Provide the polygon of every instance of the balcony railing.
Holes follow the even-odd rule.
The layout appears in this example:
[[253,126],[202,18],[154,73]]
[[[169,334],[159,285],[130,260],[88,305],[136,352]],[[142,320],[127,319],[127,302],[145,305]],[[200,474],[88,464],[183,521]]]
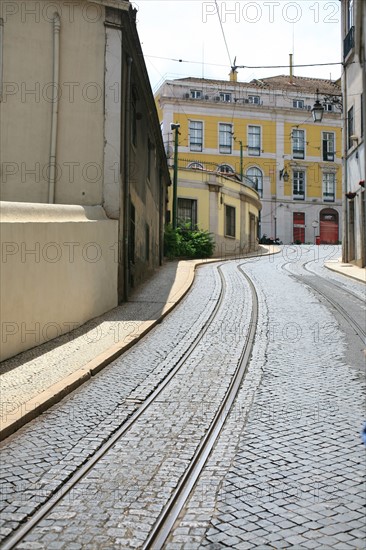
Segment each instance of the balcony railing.
[[354,46],[354,26],[352,26],[345,38],[343,43],[344,59],[345,59]]

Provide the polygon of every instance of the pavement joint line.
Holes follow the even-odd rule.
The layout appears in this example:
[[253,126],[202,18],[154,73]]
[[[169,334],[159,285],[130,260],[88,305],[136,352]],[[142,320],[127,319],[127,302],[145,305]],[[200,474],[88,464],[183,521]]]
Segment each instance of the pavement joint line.
[[[86,364],[26,402],[21,404],[15,412],[8,414],[8,419],[0,422],[0,442],[4,440],[31,421],[60,401],[107,366],[134,345],[163,320],[166,315],[180,303],[193,284],[196,268],[209,263],[215,263],[235,259],[240,261],[253,257],[264,257],[279,253],[281,249],[272,245],[267,248],[263,248],[257,253],[252,253],[238,257],[211,258],[199,260],[186,260],[183,268],[187,273],[184,281],[174,293],[168,296],[160,315],[157,319],[141,322],[137,333],[130,335],[98,355]],[[126,341],[129,337],[131,341]]]

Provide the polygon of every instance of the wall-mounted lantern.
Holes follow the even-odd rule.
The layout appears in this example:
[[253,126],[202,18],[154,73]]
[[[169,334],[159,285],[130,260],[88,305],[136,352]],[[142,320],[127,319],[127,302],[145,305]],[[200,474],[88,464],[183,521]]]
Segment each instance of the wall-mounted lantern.
[[279,176],[280,180],[282,179],[286,182],[290,181],[289,180],[289,175],[284,167],[281,171],[280,169]]

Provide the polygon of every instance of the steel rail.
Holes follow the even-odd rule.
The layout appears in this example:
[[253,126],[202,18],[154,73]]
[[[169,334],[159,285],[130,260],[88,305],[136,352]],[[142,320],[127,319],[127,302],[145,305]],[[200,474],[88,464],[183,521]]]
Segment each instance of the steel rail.
[[253,348],[258,319],[258,297],[254,285],[249,277],[241,268],[242,263],[238,268],[244,276],[248,282],[251,290],[252,300],[252,308],[250,326],[238,365],[232,379],[226,394],[210,426],[195,453],[188,467],[169,500],[162,511],[147,539],[142,547],[142,550],[161,550],[170,533],[175,522],[199,476],[208,458],[228,416],[243,380],[250,360]]
[[103,443],[91,457],[58,489],[50,497],[30,518],[15,531],[2,541],[0,545],[1,550],[10,550],[16,547],[37,524],[57,505],[59,501],[69,493],[75,486],[101,459],[118,440],[122,438],[125,434],[156,399],[167,385],[182,367],[201,341],[217,315],[224,299],[225,294],[226,282],[221,270],[221,262],[217,267],[221,281],[221,287],[219,296],[214,308],[210,315],[195,338],[190,344],[182,356],[170,372],[141,404],[138,408],[111,436],[107,441]]
[[[304,266],[303,267],[306,271],[323,279],[333,286],[337,288],[346,292],[355,298],[363,303],[364,303],[364,300],[359,296],[350,290],[346,290],[340,285],[334,282],[334,281],[322,276],[315,272],[310,270],[307,266],[308,266],[308,264],[312,263],[316,260],[311,260],[302,265]],[[354,279],[352,280],[358,282],[356,281],[358,280]],[[365,283],[360,283],[363,284]]]
[[[357,335],[361,340],[363,344],[365,344],[366,332],[363,327],[362,328],[340,304],[328,296],[322,291],[318,289],[315,285],[311,284],[307,279],[306,281],[302,281],[303,284],[309,287],[328,301],[333,308],[338,311],[353,329]],[[292,262],[287,262],[281,266],[283,270],[287,271],[290,275],[298,280],[301,280],[301,276],[295,274],[285,267]],[[350,293],[339,286],[334,284],[333,286],[337,287],[344,292]],[[328,282],[328,280],[322,277],[321,278]],[[362,301],[361,299],[356,296],[355,297]],[[313,273],[307,269],[309,273]]]

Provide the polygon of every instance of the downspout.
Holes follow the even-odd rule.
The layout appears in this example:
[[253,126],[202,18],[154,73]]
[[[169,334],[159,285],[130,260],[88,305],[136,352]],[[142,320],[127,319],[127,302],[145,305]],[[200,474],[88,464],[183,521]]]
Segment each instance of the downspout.
[[164,209],[164,205],[163,176],[163,172],[160,166],[159,173],[159,266],[162,266],[163,262],[164,234],[164,227],[163,223]]
[[124,301],[128,301],[129,287],[129,276],[130,272],[129,259],[129,234],[130,212],[130,160],[130,139],[131,117],[131,69],[133,61],[131,57],[127,57],[127,80],[126,84],[127,88],[126,93],[125,116],[125,135],[124,168],[124,201],[123,238],[123,269],[124,277],[123,290]]
[[60,33],[61,23],[59,13],[54,13],[53,20],[53,73],[52,104],[51,129],[49,165],[49,192],[48,203],[54,203],[55,199],[56,162],[57,138],[58,113],[59,107],[59,80],[60,48]]

